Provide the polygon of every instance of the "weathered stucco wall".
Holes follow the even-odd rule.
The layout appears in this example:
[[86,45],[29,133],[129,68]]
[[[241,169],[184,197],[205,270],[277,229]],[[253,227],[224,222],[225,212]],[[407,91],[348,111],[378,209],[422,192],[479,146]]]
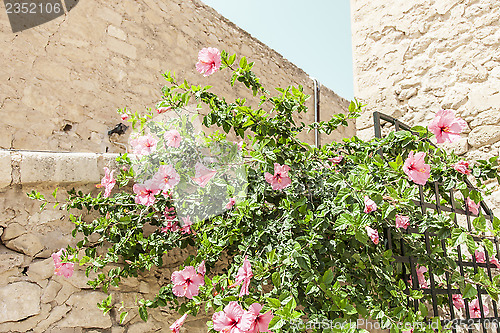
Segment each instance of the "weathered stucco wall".
[[[205,78],[194,70],[200,48],[211,46],[243,55],[256,62],[255,71],[272,92],[275,85],[302,84],[311,94],[313,83],[306,73],[199,1],[164,0],[160,1],[146,0],[105,1],[83,0],[66,15],[42,25],[16,34],[12,34],[6,12],[0,9],[0,54],[3,60],[0,70],[0,132],[0,148],[43,149],[88,152],[120,152],[123,148],[110,142],[106,132],[121,121],[115,112],[117,108],[126,107],[134,111],[144,111],[146,107],[153,107],[160,99],[160,89],[165,82],[161,75],[167,70],[172,70],[192,84],[212,85],[216,93],[225,95],[229,100],[250,94],[240,84],[233,88],[228,85],[229,72],[221,73]],[[322,86],[322,113],[323,119],[334,113],[346,112],[347,101]],[[343,129],[334,135],[334,139],[354,135],[354,128],[347,130]],[[314,115],[312,111],[303,117],[306,123],[313,122]],[[125,138],[113,138],[125,142]]]
[[[439,109],[451,109],[468,122],[469,127],[460,141],[448,146],[468,160],[483,159],[499,155],[500,141],[500,24],[498,17],[500,2],[493,0],[395,0],[383,1],[351,0],[354,66],[355,96],[368,104],[365,113],[357,122],[358,136],[365,138],[373,136],[371,113],[376,110],[399,118],[409,125],[427,125]],[[492,197],[496,214],[500,214],[500,192],[496,191]]]
[[[229,79],[229,73],[221,73],[205,78],[195,71],[198,50],[210,46],[241,54],[256,62],[255,71],[270,90],[276,85],[303,84],[308,94],[312,94],[313,83],[307,74],[199,1],[162,0],[140,0],[108,1],[86,0],[80,2],[69,14],[43,25],[15,34],[11,32],[6,12],[0,8],[0,53],[3,62],[0,71],[0,277],[0,332],[99,332],[116,333],[171,332],[168,328],[178,316],[165,309],[152,311],[149,323],[143,323],[135,311],[131,311],[124,325],[119,325],[116,308],[104,316],[96,306],[106,295],[88,288],[83,269],[77,269],[70,280],[54,275],[53,262],[50,255],[68,244],[75,244],[67,212],[51,207],[40,213],[39,203],[28,199],[26,193],[35,188],[48,198],[57,186],[61,197],[71,187],[96,192],[94,185],[100,181],[103,165],[111,166],[112,156],[95,153],[124,152],[123,147],[111,141],[126,143],[129,133],[109,139],[107,132],[121,121],[115,110],[121,106],[137,112],[153,106],[160,100],[160,89],[164,84],[161,74],[167,70],[175,70],[180,78],[186,78],[191,84],[212,85],[215,92],[231,100],[237,97],[250,97],[245,88],[237,85],[233,89],[223,82]],[[124,281],[125,287],[112,293],[118,308],[123,299],[130,307],[136,298],[151,297],[184,259],[186,251],[172,251],[160,271],[148,273],[138,279]],[[325,87],[321,87],[321,119],[326,120],[334,113],[346,112],[348,102]],[[205,319],[189,317],[182,332],[206,332]],[[323,142],[353,135],[355,131],[354,124],[349,128],[340,130],[327,138],[323,136]],[[70,153],[9,152],[1,148],[33,150],[69,151]],[[300,118],[307,124],[314,120],[313,110]],[[313,132],[301,136],[313,143]],[[308,104],[313,109],[312,97]]]

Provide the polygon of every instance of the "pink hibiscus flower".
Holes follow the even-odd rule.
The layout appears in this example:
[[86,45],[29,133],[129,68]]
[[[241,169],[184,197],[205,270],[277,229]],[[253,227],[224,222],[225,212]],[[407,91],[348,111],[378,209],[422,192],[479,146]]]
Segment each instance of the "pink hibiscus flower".
[[208,47],[210,48],[204,48],[199,51],[198,57],[198,61],[196,64],[196,70],[205,77],[213,74],[218,71],[221,65],[221,55],[220,51],[216,48]]
[[176,216],[174,211],[174,207],[170,208],[166,207],[164,213],[165,219],[166,217],[167,222],[166,226],[161,228],[161,232],[166,233],[169,231],[175,232],[175,231],[179,230],[178,222],[175,219]]
[[130,143],[133,149],[133,153],[139,155],[146,155],[150,154],[156,150],[156,147],[158,140],[150,134],[142,136],[136,138],[136,139],[131,140]]
[[492,257],[491,259],[490,257],[490,264],[494,265],[496,268],[500,269],[500,263],[496,257]]
[[204,279],[201,275],[196,273],[194,266],[186,266],[183,270],[174,272],[172,273],[171,280],[174,285],[172,289],[173,293],[178,297],[186,297],[191,300],[193,297],[198,295],[199,291],[199,287],[204,285]]
[[193,223],[190,219],[190,217],[189,215],[185,217],[181,217],[181,218],[183,222],[182,227],[181,225],[181,230],[182,234],[188,234],[192,233],[191,227]]
[[[469,303],[469,309],[471,318],[480,318],[481,316],[481,312],[479,302],[480,301],[476,298],[475,300]],[[486,316],[489,314],[489,310],[487,306],[483,304],[483,308],[484,316]]]
[[150,206],[154,204],[156,199],[155,196],[161,191],[157,184],[153,180],[149,180],[142,184],[134,184],[133,190],[136,195],[135,199],[135,203],[147,206]]
[[212,178],[216,175],[217,171],[216,171],[209,169],[201,163],[197,162],[195,165],[195,176],[192,180],[201,187],[205,187],[211,178]]
[[379,235],[377,230],[370,228],[372,227],[366,226],[365,227],[366,231],[369,237],[376,246],[379,242]]
[[469,168],[469,162],[465,161],[459,161],[453,165],[453,168],[458,172],[463,174],[468,175],[472,172],[471,171]]
[[421,185],[425,185],[427,181],[430,176],[430,165],[426,164],[424,160],[426,154],[424,152],[420,152],[415,154],[411,151],[408,157],[405,161],[403,167],[404,172],[411,180],[417,184]]
[[231,197],[225,207],[225,209],[230,209],[235,205],[236,201],[236,200],[233,196],[232,199]]
[[396,217],[396,227],[398,228],[402,228],[406,230],[409,226],[410,222],[409,223],[409,218],[410,217],[399,214],[397,214]]
[[417,264],[416,272],[419,284],[421,288],[428,288],[428,282],[426,281],[424,273],[425,273],[428,271],[426,267],[425,266],[421,266]]
[[206,272],[205,261],[204,259],[199,265],[197,268],[198,275],[199,274],[203,276],[205,276]]
[[164,138],[167,146],[177,148],[180,146],[181,138],[182,140],[180,133],[175,129],[171,130],[170,130],[164,133]]
[[242,285],[239,296],[248,295],[249,295],[249,287],[252,276],[253,278],[253,273],[251,268],[251,264],[249,260],[248,260],[246,256],[245,258],[242,265],[239,269],[236,276],[235,283],[228,287],[231,288],[237,286],[241,284],[243,284]]
[[[54,270],[54,274],[68,278],[72,276],[74,271],[74,263],[69,262],[65,263],[62,262],[61,258],[66,252],[65,248],[61,248],[58,252],[54,253],[51,255],[53,259],[55,268]],[[72,258],[67,258],[70,259]]]
[[328,158],[328,162],[329,160],[334,166],[340,164],[342,162],[343,158],[343,156],[339,156],[332,158]]
[[213,325],[214,330],[219,332],[228,333],[243,333],[247,332],[250,328],[251,322],[248,317],[243,320],[242,319],[244,312],[243,308],[235,301],[231,301],[224,309],[225,310],[214,313],[212,317]]
[[253,303],[249,308],[249,310],[243,314],[242,318],[242,322],[251,322],[251,327],[245,332],[250,333],[269,332],[269,324],[274,317],[271,310],[263,314],[260,313],[263,306],[258,303]]
[[173,220],[171,221],[167,221],[166,226],[160,228],[160,231],[164,233],[166,233],[169,231],[170,231],[174,232],[179,230],[179,227],[177,221]]
[[467,123],[463,119],[459,118],[455,118],[454,112],[450,110],[441,110],[435,114],[435,118],[431,122],[428,127],[431,132],[436,136],[437,143],[452,142],[458,140],[460,137],[460,133],[467,127]]
[[129,119],[129,115],[127,113],[123,113],[122,115],[121,113],[121,118],[123,121],[127,121]]
[[364,202],[365,206],[364,211],[365,213],[369,213],[377,210],[377,207],[376,203],[367,196],[365,194],[364,198]]
[[237,143],[238,151],[241,151],[243,147],[244,143],[244,141],[240,141]]
[[484,263],[486,262],[485,253],[476,249],[475,252],[474,256],[477,263]]
[[153,176],[153,180],[161,190],[167,190],[172,189],[178,184],[180,180],[180,176],[172,165],[161,165],[158,170],[156,174]]
[[475,215],[479,215],[480,202],[476,204],[476,203],[468,197],[466,200],[466,205],[471,213]]
[[164,213],[165,218],[168,220],[172,220],[174,219],[176,215],[175,216],[175,211],[174,207],[166,207]]
[[181,327],[184,323],[186,319],[188,314],[186,312],[182,317],[177,320],[169,327],[171,331],[171,333],[180,333],[180,329]]
[[156,109],[157,114],[161,114],[169,111],[172,109],[171,106],[167,106],[169,107],[160,107]]
[[271,185],[273,190],[281,190],[291,185],[291,180],[289,176],[288,177],[288,172],[291,168],[287,165],[281,165],[277,163],[274,163],[274,175],[267,172],[264,175],[267,182]]
[[454,306],[458,309],[465,308],[465,304],[463,298],[461,294],[453,294],[452,297],[452,301]]
[[95,186],[98,188],[104,187],[105,191],[104,194],[104,198],[108,198],[116,182],[116,179],[114,179],[113,174],[114,174],[114,170],[110,172],[110,168],[104,167],[105,172],[105,176],[101,179],[101,183]]

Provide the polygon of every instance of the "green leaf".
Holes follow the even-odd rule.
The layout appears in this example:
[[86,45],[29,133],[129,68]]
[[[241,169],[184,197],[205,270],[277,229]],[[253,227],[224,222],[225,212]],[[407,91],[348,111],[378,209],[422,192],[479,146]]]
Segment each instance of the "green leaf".
[[119,323],[122,324],[123,324],[128,314],[128,312],[126,311],[121,313],[120,312],[120,316]]
[[242,69],[246,69],[247,65],[247,61],[246,57],[242,57],[240,61],[240,66]]
[[268,326],[269,330],[277,330],[284,326],[285,322],[284,320],[277,316],[275,316],[271,321]]
[[427,316],[428,312],[428,310],[425,304],[423,303],[419,303],[419,309],[423,317]]
[[492,257],[494,252],[494,248],[493,244],[490,240],[485,238],[485,239],[482,240],[483,245],[486,250],[487,251],[490,258]]
[[474,240],[472,236],[468,234],[465,241],[468,248],[469,253],[475,253],[476,248],[477,250],[477,245],[476,245]]
[[500,231],[500,219],[496,217],[494,217],[492,223],[493,227],[495,231]]
[[475,218],[472,223],[474,227],[477,231],[484,232],[486,231],[486,221],[485,217],[481,215],[481,216]]
[[422,126],[415,126],[411,128],[412,131],[417,132],[423,132],[427,131],[427,128]]
[[494,301],[498,302],[499,296],[498,298],[499,293],[498,295],[498,290],[495,288],[486,287],[487,291],[490,296]]
[[401,156],[402,155],[398,155],[396,159],[396,163],[398,166],[398,167],[402,165],[403,165],[403,160]]
[[474,201],[475,203],[479,203],[482,199],[481,194],[480,192],[476,190],[471,190],[469,194],[470,199]]
[[347,228],[354,223],[354,217],[352,214],[348,214],[342,213],[336,220],[334,225],[334,229],[337,230],[342,230]]
[[278,288],[280,287],[281,283],[281,277],[279,272],[274,272],[272,275],[272,281],[275,287]]
[[465,243],[467,235],[467,233],[462,231],[462,229],[458,228],[456,228],[452,230],[452,233],[451,238],[453,245],[451,246],[456,247],[461,244]]
[[278,299],[272,298],[267,298],[268,305],[272,308],[279,308],[281,307],[281,303]]
[[308,262],[305,258],[306,257],[300,256],[296,258],[297,262],[300,267],[304,269],[308,269],[310,268]]
[[112,308],[111,303],[112,299],[112,295],[108,295],[106,299],[105,299],[100,303],[97,304],[98,308],[102,310],[104,314],[105,314],[111,310]]
[[141,319],[145,322],[147,322],[148,318],[148,314],[147,309],[145,306],[141,306],[140,308],[139,306],[139,314]]
[[287,314],[291,314],[296,307],[297,304],[294,298],[292,296],[291,298],[285,305],[283,309]]
[[471,284],[467,283],[463,289],[461,287],[461,291],[464,298],[471,299],[476,297],[477,293],[477,291]]
[[267,257],[269,264],[273,265],[275,263],[275,259],[276,249],[273,249],[273,250],[267,253]]
[[334,273],[329,269],[324,273],[323,278],[323,283],[328,286],[329,285],[332,283],[334,277]]

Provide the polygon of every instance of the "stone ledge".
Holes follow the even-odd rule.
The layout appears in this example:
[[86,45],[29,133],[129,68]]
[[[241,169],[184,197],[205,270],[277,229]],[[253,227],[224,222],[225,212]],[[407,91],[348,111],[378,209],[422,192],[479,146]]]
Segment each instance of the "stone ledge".
[[12,180],[12,165],[11,156],[10,152],[0,150],[0,188],[3,188],[10,185]]
[[[112,165],[118,154],[76,153],[38,152],[0,150],[0,188],[6,187],[12,184],[26,184],[39,183],[48,184],[55,183],[59,184],[70,183],[98,183],[103,174],[103,167]],[[12,163],[14,153],[19,157],[19,163]],[[13,179],[13,173],[21,174],[19,179]]]

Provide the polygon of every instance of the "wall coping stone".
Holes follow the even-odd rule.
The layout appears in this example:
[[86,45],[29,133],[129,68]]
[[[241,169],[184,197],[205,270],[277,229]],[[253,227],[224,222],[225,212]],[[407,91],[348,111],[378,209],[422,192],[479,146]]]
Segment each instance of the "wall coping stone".
[[0,188],[4,188],[11,185],[40,183],[45,184],[56,184],[79,183],[87,184],[92,183],[99,183],[103,173],[104,166],[109,166],[113,167],[119,154],[105,153],[52,152],[5,149],[0,149]]

